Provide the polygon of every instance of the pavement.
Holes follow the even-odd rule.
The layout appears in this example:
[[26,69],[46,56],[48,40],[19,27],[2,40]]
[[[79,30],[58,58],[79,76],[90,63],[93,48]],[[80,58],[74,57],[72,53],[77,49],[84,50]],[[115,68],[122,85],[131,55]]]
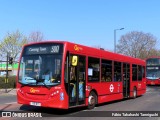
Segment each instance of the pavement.
[[16,95],[16,89],[10,88],[6,89],[0,89],[0,95],[5,94],[12,95]]

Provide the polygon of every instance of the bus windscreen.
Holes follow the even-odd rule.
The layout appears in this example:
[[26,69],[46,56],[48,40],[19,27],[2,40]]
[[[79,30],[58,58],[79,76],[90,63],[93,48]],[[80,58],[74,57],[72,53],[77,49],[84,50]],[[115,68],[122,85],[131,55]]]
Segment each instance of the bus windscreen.
[[57,85],[61,83],[61,74],[62,58],[63,48],[63,44],[35,44],[37,45],[33,45],[27,46],[25,47],[23,53],[22,52],[22,57],[20,61],[19,76],[19,82],[24,85],[43,85],[47,87],[50,86]]
[[146,70],[147,70],[147,74],[146,77],[151,80],[157,79],[160,78],[160,67],[159,66],[155,67],[151,66],[151,67],[148,66]]

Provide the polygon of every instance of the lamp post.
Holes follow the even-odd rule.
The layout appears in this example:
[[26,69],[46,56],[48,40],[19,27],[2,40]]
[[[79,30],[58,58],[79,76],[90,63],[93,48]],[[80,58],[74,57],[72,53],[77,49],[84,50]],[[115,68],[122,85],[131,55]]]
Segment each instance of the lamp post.
[[114,29],[114,51],[116,54],[116,31],[119,30],[123,30],[125,28],[122,28],[118,29]]

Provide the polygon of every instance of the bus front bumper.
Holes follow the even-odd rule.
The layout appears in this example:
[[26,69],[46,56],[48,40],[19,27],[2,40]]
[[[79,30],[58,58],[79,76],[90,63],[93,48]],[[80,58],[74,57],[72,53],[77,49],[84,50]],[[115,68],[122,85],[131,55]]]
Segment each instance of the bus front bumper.
[[[46,107],[55,108],[64,109],[68,109],[68,100],[66,95],[64,95],[65,94],[61,92],[61,93],[53,95],[54,96],[48,94],[47,97],[48,98],[40,98],[40,96],[39,94],[37,98],[37,95],[32,95],[31,97],[31,95],[28,97],[27,93],[24,93],[19,90],[17,92],[17,102],[20,104],[30,105],[35,106]],[[60,94],[64,94],[62,95],[64,96],[60,95]],[[42,95],[41,97],[43,97]]]
[[160,85],[160,80],[158,79],[156,80],[147,80],[147,85]]

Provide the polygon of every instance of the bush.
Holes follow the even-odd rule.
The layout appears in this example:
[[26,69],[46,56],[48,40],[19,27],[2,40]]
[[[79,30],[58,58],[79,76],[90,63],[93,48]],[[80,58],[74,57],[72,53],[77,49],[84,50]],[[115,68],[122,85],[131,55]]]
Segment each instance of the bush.
[[16,88],[16,76],[9,76],[8,79],[8,83],[5,83],[5,78],[7,77],[3,76],[5,77],[0,77],[0,89],[11,88]]

